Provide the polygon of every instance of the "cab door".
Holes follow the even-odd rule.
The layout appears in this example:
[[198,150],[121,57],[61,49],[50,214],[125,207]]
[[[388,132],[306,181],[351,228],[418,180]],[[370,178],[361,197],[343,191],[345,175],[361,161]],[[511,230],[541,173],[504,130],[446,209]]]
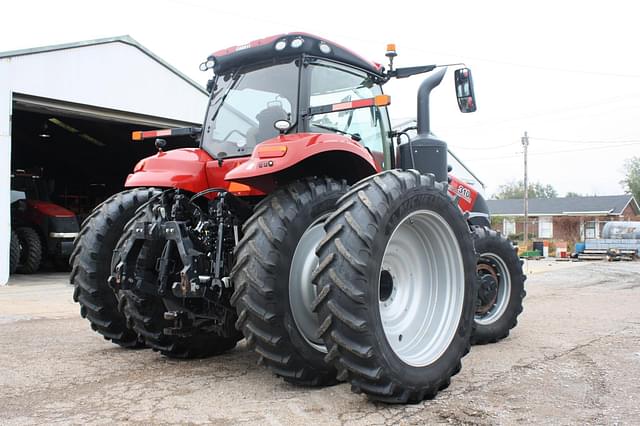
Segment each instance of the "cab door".
[[[333,131],[358,136],[361,144],[369,150],[378,165],[383,169],[391,169],[389,125],[389,117],[385,106],[372,105],[368,107],[308,115],[304,123],[305,131],[315,133],[329,133]],[[317,107],[374,98],[383,94],[381,86],[375,82],[375,79],[364,71],[326,60],[313,58],[307,67],[308,103],[308,108]]]

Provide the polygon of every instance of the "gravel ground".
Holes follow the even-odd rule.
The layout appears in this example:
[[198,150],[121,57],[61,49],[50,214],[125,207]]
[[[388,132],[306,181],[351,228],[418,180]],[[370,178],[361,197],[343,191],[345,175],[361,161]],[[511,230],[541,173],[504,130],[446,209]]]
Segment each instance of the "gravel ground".
[[106,341],[90,330],[88,322],[79,317],[79,307],[71,301],[72,290],[63,274],[15,276],[7,287],[0,287],[0,424],[71,423],[94,424],[129,423],[157,424],[168,423],[262,424],[346,424],[353,425],[450,423],[457,424],[617,424],[638,424],[640,417],[640,262],[610,263],[560,263],[542,261],[529,263],[525,310],[510,337],[498,344],[474,347],[450,387],[433,400],[414,405],[394,406],[370,403],[363,396],[351,393],[347,383],[317,390],[289,385],[255,364],[258,358],[241,344],[228,354],[206,360],[172,361],[149,350],[124,350]]

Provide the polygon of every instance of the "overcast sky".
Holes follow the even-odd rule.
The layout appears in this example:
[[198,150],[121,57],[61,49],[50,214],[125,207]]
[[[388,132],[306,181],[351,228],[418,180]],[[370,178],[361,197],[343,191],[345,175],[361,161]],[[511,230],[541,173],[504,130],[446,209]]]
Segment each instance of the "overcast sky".
[[[369,59],[386,64],[385,43],[395,42],[398,51],[397,66],[464,62],[473,69],[478,108],[475,114],[459,114],[455,101],[451,71],[432,97],[432,130],[487,184],[486,193],[493,194],[500,185],[523,177],[521,138],[525,130],[530,134],[530,180],[553,185],[562,196],[568,191],[601,195],[622,193],[623,159],[640,154],[640,70],[638,8],[632,1],[475,1],[435,2],[431,1],[355,2],[325,0],[319,1],[275,2],[180,0],[134,1],[33,1],[4,1],[0,7],[0,51],[41,46],[127,34],[204,86],[208,76],[198,70],[198,65],[213,51],[270,35],[293,31],[309,31],[349,47]],[[390,113],[393,120],[415,117],[416,91],[422,77],[416,76],[409,79],[390,82],[385,89],[392,99]]]

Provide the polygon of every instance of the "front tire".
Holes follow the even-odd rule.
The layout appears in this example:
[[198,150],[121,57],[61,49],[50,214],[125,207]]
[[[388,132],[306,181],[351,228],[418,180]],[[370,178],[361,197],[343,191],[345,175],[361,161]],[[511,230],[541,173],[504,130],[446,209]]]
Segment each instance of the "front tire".
[[524,283],[526,279],[522,269],[522,263],[509,240],[497,232],[486,227],[473,226],[475,250],[479,254],[477,268],[479,283],[479,304],[475,316],[475,329],[472,335],[472,344],[481,344],[494,343],[507,337],[509,333],[517,324],[517,317],[523,310],[523,300],[526,294]]
[[123,313],[119,309],[119,300],[116,294],[108,284],[107,280],[111,273],[111,263],[113,251],[122,233],[126,223],[131,219],[137,208],[160,192],[149,188],[135,188],[114,195],[95,208],[91,215],[85,220],[74,243],[74,249],[70,258],[72,269],[70,281],[74,286],[73,299],[81,306],[80,310],[81,316],[89,321],[93,330],[101,334],[104,338],[124,347],[141,347],[137,333],[128,327]]
[[393,403],[414,403],[433,396],[449,385],[451,377],[461,369],[461,358],[468,352],[475,304],[475,258],[470,231],[464,218],[448,196],[446,185],[413,170],[405,171],[392,170],[375,175],[360,182],[340,200],[337,211],[324,222],[327,236],[317,250],[321,263],[316,271],[318,290],[316,302],[321,322],[319,333],[323,336],[329,350],[326,357],[352,385],[352,391],[366,393],[370,399]]
[[42,243],[39,235],[33,228],[27,227],[22,227],[17,229],[17,233],[21,248],[20,260],[16,270],[20,273],[27,274],[33,274],[39,270],[42,262]]
[[19,263],[21,254],[21,247],[20,243],[19,238],[16,232],[12,228],[10,239],[10,261],[9,265],[10,267],[9,271],[11,275],[15,273]]
[[232,299],[238,311],[238,328],[242,330],[250,347],[260,355],[260,361],[265,364],[277,375],[292,383],[313,386],[332,384],[336,382],[336,370],[324,362],[326,351],[323,340],[316,334],[318,323],[316,315],[312,310],[315,289],[310,279],[317,262],[315,249],[324,235],[322,224],[325,217],[335,209],[335,203],[347,190],[346,183],[327,178],[316,178],[296,182],[273,193],[258,205],[253,216],[247,220],[243,230],[244,236],[236,248],[236,263],[232,271],[231,277],[236,289]]

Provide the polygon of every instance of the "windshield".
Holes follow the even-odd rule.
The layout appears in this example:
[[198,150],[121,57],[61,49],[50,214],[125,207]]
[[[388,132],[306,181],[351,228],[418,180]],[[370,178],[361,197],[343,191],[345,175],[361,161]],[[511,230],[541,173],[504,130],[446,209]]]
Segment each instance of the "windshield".
[[284,119],[294,124],[296,120],[298,89],[298,67],[295,62],[291,62],[248,71],[242,71],[217,77],[206,118],[202,144],[204,149],[217,158],[233,157],[250,155],[256,145],[266,140],[277,136],[279,132],[273,127],[276,121]]

